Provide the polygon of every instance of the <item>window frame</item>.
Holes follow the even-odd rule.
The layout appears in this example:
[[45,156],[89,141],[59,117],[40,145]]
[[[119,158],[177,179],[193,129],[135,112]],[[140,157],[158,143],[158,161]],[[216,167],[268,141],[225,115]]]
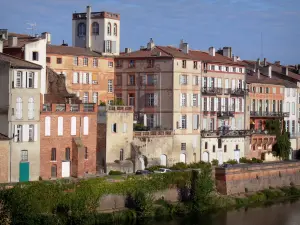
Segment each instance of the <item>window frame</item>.
[[92,23],[92,35],[99,35],[99,23],[95,21],[95,22]]
[[56,148],[51,148],[51,154],[50,161],[55,162],[56,162],[57,156]]
[[113,81],[114,80],[110,79],[108,81],[108,93],[113,93]]
[[32,61],[39,61],[39,55],[38,51],[33,51],[32,54]]
[[84,57],[83,60],[83,66],[88,66],[88,57]]
[[28,150],[21,150],[21,157],[20,161],[23,162],[28,162]]

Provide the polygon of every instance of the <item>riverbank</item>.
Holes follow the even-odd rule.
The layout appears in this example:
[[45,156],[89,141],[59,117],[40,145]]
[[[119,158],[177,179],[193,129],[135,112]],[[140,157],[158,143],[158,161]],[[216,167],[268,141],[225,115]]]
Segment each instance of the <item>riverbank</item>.
[[[75,181],[60,180],[54,183],[45,181],[35,182],[23,184],[18,184],[12,188],[0,190],[0,224],[46,224],[50,225],[55,224],[82,224],[86,225],[95,224],[109,224],[113,223],[124,224],[131,224],[144,219],[150,220],[150,218],[159,220],[188,215],[196,212],[205,214],[222,210],[230,210],[243,207],[252,207],[300,197],[300,190],[293,186],[277,189],[271,188],[255,193],[244,193],[243,195],[227,196],[221,195],[216,192],[214,188],[214,181],[211,175],[211,166],[207,164],[198,164],[201,172],[197,171],[181,172],[161,174],[155,174],[148,176],[130,176],[121,182],[112,183],[103,178]],[[108,204],[110,209],[110,213],[103,213],[103,208]]]

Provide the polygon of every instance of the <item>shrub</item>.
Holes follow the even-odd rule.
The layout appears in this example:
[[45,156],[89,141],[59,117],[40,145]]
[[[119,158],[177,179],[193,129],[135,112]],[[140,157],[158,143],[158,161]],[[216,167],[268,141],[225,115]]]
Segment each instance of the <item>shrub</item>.
[[261,192],[257,192],[259,193],[256,193],[252,195],[249,196],[249,199],[250,203],[259,203],[263,202],[267,200],[267,198],[265,194]]
[[252,158],[252,162],[255,163],[262,163],[263,161],[259,159],[255,158]]
[[[164,166],[154,165],[156,166],[152,166],[145,169],[148,170],[152,172],[156,171],[163,167]],[[164,168],[166,168],[165,166]]]
[[183,170],[188,168],[188,165],[182,162],[180,162],[175,164],[169,169],[176,170]]
[[111,170],[109,173],[109,175],[121,175],[126,174],[120,171],[117,171]]
[[212,162],[213,167],[214,166],[218,166],[219,165],[219,161],[217,159],[213,159]]
[[242,163],[252,163],[252,161],[244,157],[243,157],[241,158],[240,158],[239,162]]
[[238,164],[237,160],[233,160],[231,159],[226,162],[224,163],[227,164],[232,164],[230,165]]

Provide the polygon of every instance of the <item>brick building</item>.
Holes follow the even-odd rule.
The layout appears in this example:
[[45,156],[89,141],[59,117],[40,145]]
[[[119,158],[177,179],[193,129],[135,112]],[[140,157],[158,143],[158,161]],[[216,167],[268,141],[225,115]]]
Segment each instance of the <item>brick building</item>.
[[7,183],[9,180],[9,168],[10,150],[10,139],[5,135],[0,133],[0,183]]

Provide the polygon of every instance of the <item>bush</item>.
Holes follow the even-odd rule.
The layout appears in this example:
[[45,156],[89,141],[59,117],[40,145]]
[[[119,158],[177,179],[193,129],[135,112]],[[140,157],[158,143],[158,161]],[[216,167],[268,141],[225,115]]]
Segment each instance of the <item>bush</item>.
[[240,158],[239,162],[242,163],[252,163],[252,161],[244,157],[243,157],[241,158]]
[[233,160],[231,159],[226,162],[224,163],[227,164],[232,164],[230,165],[238,164],[237,160]]
[[218,166],[219,165],[219,161],[217,159],[213,159],[212,162],[213,167],[214,166]]
[[156,171],[163,167],[166,168],[167,168],[167,167],[157,165],[153,166],[152,166],[145,169],[148,170],[152,172]]
[[120,171],[117,171],[111,170],[109,173],[109,175],[121,175],[126,174]]
[[175,164],[169,169],[176,170],[181,170],[188,169],[188,165],[182,162],[180,162]]
[[252,158],[252,162],[255,163],[263,163],[263,160],[255,158]]

